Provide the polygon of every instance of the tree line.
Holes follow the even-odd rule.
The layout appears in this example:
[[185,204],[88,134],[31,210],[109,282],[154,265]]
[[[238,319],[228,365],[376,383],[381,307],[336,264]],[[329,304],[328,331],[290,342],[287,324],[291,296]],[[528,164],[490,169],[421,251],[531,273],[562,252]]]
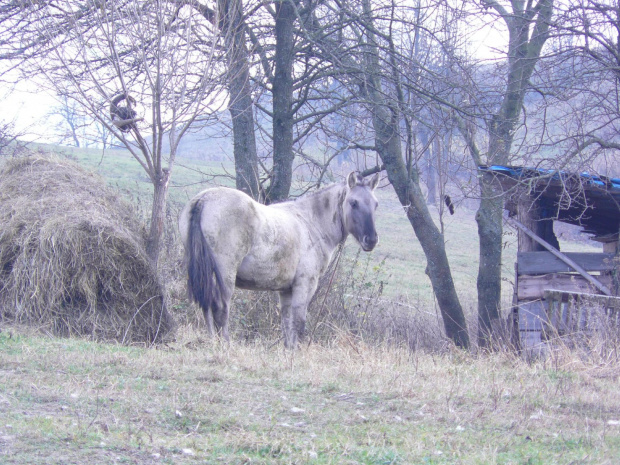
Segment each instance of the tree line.
[[[128,149],[147,174],[154,188],[147,253],[156,267],[159,255],[169,186],[180,141],[191,129],[212,123],[224,109],[230,113],[236,187],[261,202],[270,203],[289,198],[297,167],[303,166],[312,185],[320,185],[328,177],[331,164],[345,152],[356,152],[363,175],[385,172],[426,255],[428,274],[442,315],[446,334],[461,348],[470,345],[463,309],[456,293],[443,238],[443,226],[433,221],[427,200],[439,203],[448,188],[461,187],[480,200],[476,215],[480,245],[478,280],[478,344],[488,347],[500,320],[503,192],[493,176],[478,176],[478,166],[527,164],[551,169],[617,170],[620,60],[620,2],[591,0],[473,0],[265,0],[9,0],[0,5],[0,55],[5,80],[18,71],[20,79],[32,79],[93,120]],[[493,27],[499,40],[494,59],[476,53],[478,30]],[[318,152],[306,150],[309,139],[322,148]]]

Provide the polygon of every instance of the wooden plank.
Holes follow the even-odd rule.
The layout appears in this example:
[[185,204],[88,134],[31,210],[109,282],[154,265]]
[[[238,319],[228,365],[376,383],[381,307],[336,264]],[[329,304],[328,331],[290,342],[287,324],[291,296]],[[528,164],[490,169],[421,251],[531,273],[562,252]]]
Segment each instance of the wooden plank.
[[[550,297],[558,299],[560,296],[563,302],[567,302],[569,298],[573,298],[593,303],[602,307],[609,308],[620,309],[620,297],[612,296],[606,296],[598,294],[587,293],[568,291],[558,291],[560,290],[550,288],[545,291],[543,297],[546,301]],[[600,278],[605,279],[605,276]]]
[[604,242],[603,245],[603,252],[611,254],[615,256],[618,252],[618,241],[614,241],[616,242]]
[[[572,272],[573,268],[547,250],[540,252],[518,252],[517,257],[517,271],[519,275],[537,275],[550,273],[567,272]],[[565,253],[566,256],[572,260],[586,271],[590,272],[613,271],[613,255],[608,253]]]
[[[576,331],[590,331],[592,323],[592,311],[596,308],[601,309],[607,317],[609,325],[616,326],[617,315],[620,308],[620,298],[618,297],[586,293],[570,292],[562,292],[554,290],[546,290],[544,293],[544,299],[548,305],[548,313],[550,322],[557,330],[560,335]],[[560,306],[563,310],[559,318],[553,314],[554,304],[556,301],[560,303]]]
[[585,279],[601,291],[604,295],[610,295],[612,294],[608,286],[606,286],[589,274],[581,267],[554,247],[539,237],[525,226],[513,218],[507,217],[507,221],[524,232],[538,243],[544,246],[547,250],[573,268],[577,272],[582,275]]
[[[523,192],[518,195],[517,206],[517,219],[524,225],[534,231],[540,233],[537,220],[540,219],[541,208],[538,202],[525,192]],[[518,232],[518,250],[531,252],[540,250],[544,250],[540,245],[524,232],[520,230]]]
[[546,305],[549,326],[546,330],[552,332],[551,336],[555,336],[554,332],[562,334],[566,331],[565,316],[565,310],[567,303],[564,302],[564,297],[570,295],[568,294],[553,290],[546,290],[544,293],[544,298]]
[[519,304],[518,319],[519,330],[522,332],[525,331],[532,331],[539,332],[543,330],[543,325],[547,319],[547,314],[543,302],[539,301],[525,303]]
[[520,333],[521,342],[521,346],[524,351],[530,355],[532,355],[528,353],[533,350],[539,352],[543,352],[546,348],[546,344],[542,340],[542,336],[541,332],[524,331]]
[[[592,294],[598,291],[595,287],[580,275],[562,274],[546,274],[548,275],[533,276],[525,275],[519,276],[517,288],[517,297],[519,301],[528,300],[543,299],[545,290],[551,289],[563,292],[579,292]],[[606,276],[602,275],[597,277],[605,286],[611,286],[611,276]]]

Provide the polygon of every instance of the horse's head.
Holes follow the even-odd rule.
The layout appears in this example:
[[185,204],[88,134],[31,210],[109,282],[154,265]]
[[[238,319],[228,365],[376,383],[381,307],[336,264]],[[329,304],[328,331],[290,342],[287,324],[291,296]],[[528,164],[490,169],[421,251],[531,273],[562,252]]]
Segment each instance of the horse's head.
[[364,251],[372,251],[378,242],[378,237],[375,227],[375,211],[378,205],[378,202],[373,192],[377,185],[379,180],[379,173],[369,180],[365,180],[359,173],[353,172],[348,175],[346,194],[343,205],[344,223],[346,231],[354,236],[361,246]]

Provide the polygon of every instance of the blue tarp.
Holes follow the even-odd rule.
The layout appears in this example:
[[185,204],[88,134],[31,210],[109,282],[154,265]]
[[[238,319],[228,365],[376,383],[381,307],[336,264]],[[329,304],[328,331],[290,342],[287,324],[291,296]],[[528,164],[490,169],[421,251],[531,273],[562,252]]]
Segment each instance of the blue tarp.
[[539,176],[543,176],[552,181],[561,181],[570,177],[579,176],[585,185],[590,185],[606,189],[614,193],[620,193],[620,178],[611,178],[588,173],[589,172],[575,173],[570,173],[566,171],[527,167],[520,167],[495,165],[489,166],[482,166],[478,169],[483,172],[493,172],[505,175],[512,178],[521,180]]

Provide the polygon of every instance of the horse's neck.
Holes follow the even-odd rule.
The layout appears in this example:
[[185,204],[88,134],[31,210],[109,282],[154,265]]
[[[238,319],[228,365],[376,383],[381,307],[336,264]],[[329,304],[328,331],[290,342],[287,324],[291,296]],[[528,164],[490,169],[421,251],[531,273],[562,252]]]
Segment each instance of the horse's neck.
[[336,184],[318,191],[295,202],[298,205],[300,214],[306,218],[309,227],[316,231],[321,238],[325,241],[327,246],[332,249],[345,239],[347,235],[344,228],[342,215],[343,215],[342,203],[344,199],[345,187],[343,184]]

